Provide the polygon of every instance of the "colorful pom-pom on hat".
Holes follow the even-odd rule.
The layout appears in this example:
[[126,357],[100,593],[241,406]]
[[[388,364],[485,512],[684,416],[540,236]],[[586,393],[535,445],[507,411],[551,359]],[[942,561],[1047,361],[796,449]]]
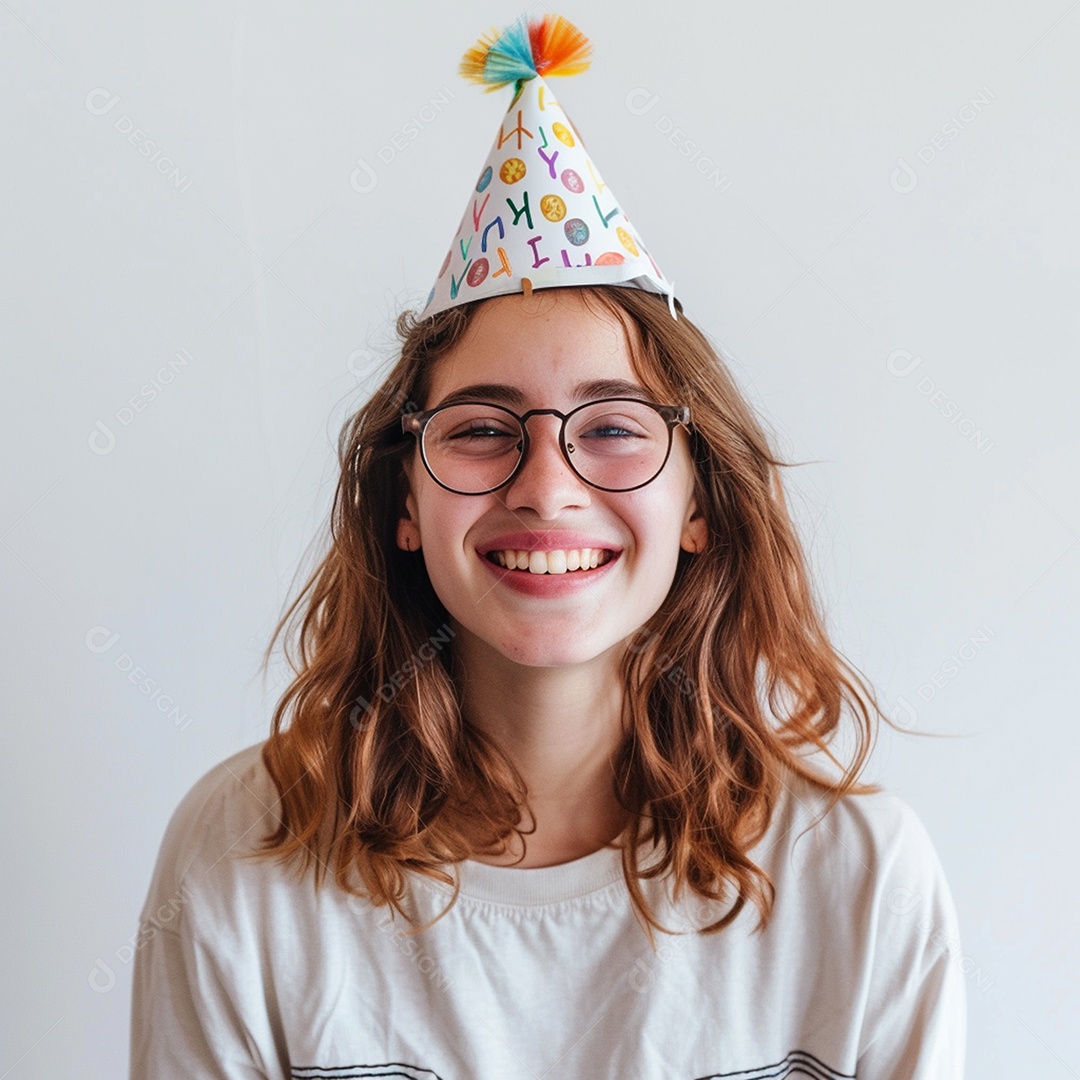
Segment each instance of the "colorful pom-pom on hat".
[[578,134],[544,77],[577,75],[589,67],[591,46],[587,38],[564,17],[550,14],[530,21],[523,16],[501,32],[492,30],[465,53],[459,69],[463,77],[492,91],[513,85],[513,96],[422,314],[432,315],[464,303],[511,293],[529,294],[535,289],[573,285],[613,284],[641,288],[667,297],[674,317],[674,286],[665,278],[584,147]]

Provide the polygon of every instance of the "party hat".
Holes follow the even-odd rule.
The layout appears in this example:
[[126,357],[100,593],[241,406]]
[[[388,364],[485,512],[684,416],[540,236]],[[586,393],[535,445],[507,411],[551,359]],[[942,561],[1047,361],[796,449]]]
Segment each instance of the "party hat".
[[588,68],[591,44],[565,17],[549,14],[529,22],[524,15],[502,32],[493,30],[464,54],[460,74],[492,91],[513,84],[514,93],[422,314],[432,315],[458,305],[495,296],[557,286],[611,284],[636,287],[666,296],[674,317],[674,286],[665,278],[597,168],[544,76],[575,75]]

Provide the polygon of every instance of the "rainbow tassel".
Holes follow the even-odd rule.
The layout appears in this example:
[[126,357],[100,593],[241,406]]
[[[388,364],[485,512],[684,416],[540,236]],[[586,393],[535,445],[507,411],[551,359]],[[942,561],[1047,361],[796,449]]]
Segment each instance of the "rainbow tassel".
[[489,92],[511,83],[519,84],[538,76],[573,75],[586,71],[590,64],[591,42],[564,16],[548,14],[531,22],[523,15],[501,32],[494,29],[481,37],[475,46],[466,51],[460,65],[460,74],[467,80],[484,85]]

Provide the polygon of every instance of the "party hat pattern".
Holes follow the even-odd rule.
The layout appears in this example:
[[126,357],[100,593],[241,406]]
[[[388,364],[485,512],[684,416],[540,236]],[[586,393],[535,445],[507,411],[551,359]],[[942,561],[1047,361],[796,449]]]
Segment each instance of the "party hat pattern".
[[674,287],[662,273],[584,147],[582,139],[544,77],[576,74],[588,68],[589,41],[562,16],[547,15],[530,23],[523,17],[502,32],[492,31],[464,54],[461,75],[494,91],[512,84],[514,93],[422,314],[430,316],[458,305],[495,296],[557,286],[611,284],[637,287],[666,296],[674,316]]

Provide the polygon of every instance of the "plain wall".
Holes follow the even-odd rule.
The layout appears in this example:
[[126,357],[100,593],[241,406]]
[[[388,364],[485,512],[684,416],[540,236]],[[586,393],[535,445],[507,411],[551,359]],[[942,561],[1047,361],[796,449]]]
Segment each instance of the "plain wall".
[[[509,100],[461,81],[457,61],[479,34],[519,13],[507,4],[191,3],[5,5],[0,50],[5,142],[2,543],[4,696],[4,998],[0,1016],[0,1076],[114,1079],[126,1073],[133,935],[165,824],[184,792],[217,761],[265,737],[286,674],[278,661],[263,684],[257,665],[334,493],[337,433],[391,362],[394,315],[425,299]],[[903,727],[951,736],[922,739],[884,730],[869,775],[908,800],[928,827],[954,889],[969,980],[971,1077],[1066,1077],[1080,1070],[1075,899],[1080,739],[1068,665],[1076,661],[1080,525],[1077,442],[1080,118],[1080,17],[1055,4],[766,5],[694,2],[660,5],[569,2],[558,8],[592,38],[598,54],[589,73],[560,82],[560,100],[691,316],[717,341],[787,457],[806,463],[787,472],[792,504],[837,645],[866,674]]]

